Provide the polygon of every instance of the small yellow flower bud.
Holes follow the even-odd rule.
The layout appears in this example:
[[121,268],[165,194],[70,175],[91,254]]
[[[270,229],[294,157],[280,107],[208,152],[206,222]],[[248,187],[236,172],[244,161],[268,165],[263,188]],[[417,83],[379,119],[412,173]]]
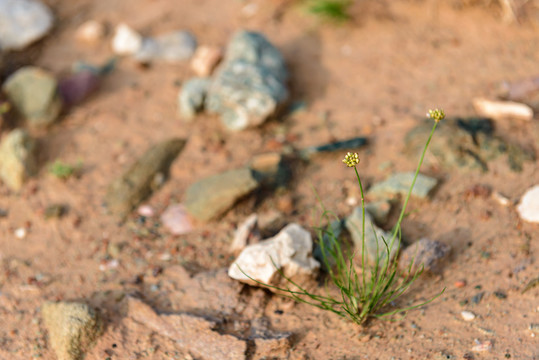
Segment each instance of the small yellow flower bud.
[[443,110],[441,109],[437,109],[433,110],[429,110],[426,116],[432,119],[436,121],[437,123],[445,118],[445,114]]
[[342,160],[348,167],[352,167],[356,166],[359,162],[359,157],[357,153],[352,153],[348,152],[345,156],[343,160]]

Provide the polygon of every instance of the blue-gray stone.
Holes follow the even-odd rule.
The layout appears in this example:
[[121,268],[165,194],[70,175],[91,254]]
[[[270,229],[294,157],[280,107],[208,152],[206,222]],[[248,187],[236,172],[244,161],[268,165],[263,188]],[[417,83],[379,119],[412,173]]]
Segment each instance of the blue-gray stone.
[[262,34],[252,32],[241,31],[235,34],[228,47],[224,61],[218,69],[210,87],[206,101],[206,109],[210,112],[220,114],[223,124],[230,130],[240,130],[250,127],[260,125],[276,112],[279,107],[288,99],[289,94],[286,84],[288,73],[282,55]]
[[178,96],[178,112],[181,118],[187,120],[191,120],[195,117],[197,113],[203,109],[205,97],[206,97],[211,81],[207,78],[192,78],[183,84]]

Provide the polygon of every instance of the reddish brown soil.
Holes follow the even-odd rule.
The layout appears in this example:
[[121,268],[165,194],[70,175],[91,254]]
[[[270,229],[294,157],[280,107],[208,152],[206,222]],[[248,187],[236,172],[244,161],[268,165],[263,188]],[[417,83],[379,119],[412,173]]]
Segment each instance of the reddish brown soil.
[[[311,209],[318,205],[312,189],[313,185],[326,206],[345,216],[352,211],[344,199],[357,192],[353,173],[342,165],[340,153],[315,157],[308,166],[298,169],[287,193],[246,200],[219,220],[199,225],[193,233],[175,238],[158,228],[159,236],[137,233],[136,214],[122,226],[101,207],[107,185],[151,145],[173,135],[188,138],[187,146],[172,167],[170,180],[146,202],[160,213],[169,203],[181,201],[185,189],[199,178],[244,165],[253,155],[268,150],[284,130],[298,148],[353,136],[368,135],[371,144],[361,152],[360,172],[369,185],[395,171],[410,171],[416,163],[402,155],[403,135],[432,107],[443,107],[448,115],[473,116],[471,98],[482,95],[493,96],[498,82],[537,75],[539,56],[539,32],[532,24],[504,25],[493,12],[483,7],[466,7],[459,10],[434,2],[388,1],[382,6],[357,6],[354,23],[340,26],[323,25],[294,6],[284,8],[274,0],[253,1],[259,8],[253,17],[242,15],[243,1],[203,0],[129,0],[91,1],[49,0],[59,22],[53,33],[44,41],[34,63],[61,76],[76,59],[100,63],[111,56],[109,37],[97,46],[83,45],[74,39],[74,31],[84,20],[95,19],[113,26],[123,21],[149,35],[180,28],[192,30],[201,44],[225,46],[232,33],[241,28],[262,31],[283,53],[291,69],[293,99],[306,101],[307,109],[281,122],[272,122],[260,128],[229,135],[214,116],[200,115],[192,125],[181,122],[176,115],[177,84],[193,76],[187,64],[174,65],[156,64],[145,70],[130,59],[123,59],[95,96],[70,111],[49,132],[39,134],[41,171],[18,195],[0,185],[1,205],[10,215],[0,219],[0,359],[54,358],[38,309],[45,300],[85,300],[100,308],[109,320],[106,332],[85,359],[185,359],[188,355],[173,342],[132,321],[121,321],[121,314],[115,314],[115,300],[123,292],[141,292],[159,310],[183,309],[171,300],[178,291],[174,286],[173,266],[180,264],[193,273],[227,267],[232,261],[228,249],[235,226],[253,211],[263,214],[279,207],[280,198],[292,198],[293,209],[285,218],[308,227],[317,225]],[[503,207],[490,198],[465,196],[466,190],[477,184],[485,184],[516,202],[527,188],[539,182],[538,163],[527,163],[521,173],[511,172],[503,158],[494,162],[489,173],[422,169],[443,181],[430,201],[412,201],[402,229],[408,238],[428,237],[449,244],[454,250],[440,276],[423,276],[403,300],[403,304],[424,299],[447,287],[443,297],[397,322],[374,321],[364,329],[320,310],[303,305],[291,305],[279,297],[266,295],[256,313],[243,316],[268,316],[274,329],[294,332],[292,359],[446,359],[470,359],[539,359],[539,342],[528,326],[539,321],[538,287],[522,294],[525,284],[539,275],[537,263],[539,226],[521,222],[512,206]],[[497,134],[528,144],[539,144],[539,124],[533,122],[496,122]],[[72,164],[82,159],[84,166],[81,177],[60,181],[48,173],[46,164],[58,158]],[[118,268],[102,271],[98,268],[107,258],[107,243],[122,244]],[[57,220],[44,220],[43,210],[52,203],[68,204],[69,214]],[[490,352],[472,353],[476,341],[493,341]],[[468,309],[478,316],[472,323],[463,321],[459,313]],[[479,304],[460,304],[481,292],[485,293]],[[14,229],[28,227],[26,239],[16,239]],[[468,284],[463,288],[453,286],[461,278]],[[502,290],[508,297],[502,300],[493,293]],[[220,302],[216,299],[201,299],[201,303]],[[152,292],[152,284],[160,284],[160,291]],[[162,260],[162,254],[172,254],[169,261]],[[150,219],[144,228],[151,228],[154,221]],[[133,280],[144,275],[141,285]]]

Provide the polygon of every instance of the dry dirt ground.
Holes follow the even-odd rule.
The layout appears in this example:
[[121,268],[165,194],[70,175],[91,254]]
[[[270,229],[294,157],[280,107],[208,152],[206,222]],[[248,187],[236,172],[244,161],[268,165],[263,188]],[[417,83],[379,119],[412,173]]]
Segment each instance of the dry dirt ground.
[[[119,301],[124,293],[137,293],[158,311],[188,311],[218,316],[224,297],[210,291],[199,293],[180,286],[181,264],[191,275],[227,267],[233,259],[228,249],[235,226],[253,211],[264,215],[279,208],[286,221],[296,221],[308,228],[318,225],[311,209],[317,206],[313,186],[327,207],[344,216],[353,210],[344,199],[357,192],[353,172],[343,166],[341,153],[318,156],[297,170],[287,192],[252,196],[218,220],[198,225],[191,234],[174,237],[156,225],[158,217],[139,225],[136,213],[122,226],[101,207],[107,185],[151,145],[174,135],[188,139],[187,146],[172,166],[169,181],[146,202],[160,213],[169,203],[180,202],[186,188],[200,178],[245,165],[252,155],[275,149],[284,132],[296,148],[357,136],[368,136],[371,144],[360,151],[360,173],[369,185],[394,172],[414,170],[416,162],[402,154],[404,133],[416,124],[429,108],[442,107],[451,116],[473,116],[472,97],[494,95],[499,82],[537,75],[539,60],[539,32],[533,23],[503,25],[495,12],[482,6],[457,9],[445,3],[408,1],[358,2],[352,23],[339,26],[323,25],[300,10],[272,0],[253,1],[258,11],[248,17],[241,9],[249,2],[214,0],[76,0],[48,0],[58,19],[54,32],[35,48],[30,61],[59,75],[67,71],[74,61],[103,62],[111,56],[110,38],[95,46],[83,45],[74,39],[75,28],[89,18],[115,25],[123,21],[149,35],[180,28],[194,32],[200,44],[225,46],[233,32],[242,28],[261,31],[282,51],[291,71],[292,99],[305,101],[307,108],[289,118],[239,133],[227,133],[216,118],[204,114],[188,125],[176,117],[177,85],[193,75],[187,63],[177,65],[157,64],[145,69],[129,59],[122,60],[95,96],[66,113],[59,124],[39,136],[41,172],[17,195],[0,184],[0,207],[9,211],[0,221],[0,359],[54,359],[40,315],[40,307],[46,300],[83,300],[100,309],[108,323],[105,332],[85,359],[190,359],[183,347],[122,316]],[[364,329],[315,308],[294,304],[261,290],[243,289],[247,311],[235,315],[243,320],[267,317],[273,330],[293,332],[290,359],[539,359],[539,338],[528,326],[539,323],[539,287],[523,293],[524,285],[538,276],[539,226],[521,221],[513,206],[502,206],[489,197],[469,196],[467,189],[481,183],[517,202],[526,189],[539,182],[538,162],[528,162],[520,174],[510,171],[504,159],[494,161],[489,172],[424,168],[423,172],[443,180],[430,201],[413,200],[402,228],[406,237],[416,239],[424,236],[449,244],[454,250],[439,276],[422,276],[402,302],[413,303],[448,288],[441,298],[397,322],[373,321]],[[496,122],[496,134],[539,149],[539,126],[536,119],[530,122]],[[62,181],[48,173],[46,164],[58,158],[71,164],[83,160],[82,176]],[[69,212],[60,219],[44,220],[43,210],[52,203],[68,204]],[[119,245],[118,267],[105,270],[110,243]],[[465,322],[459,314],[466,309],[478,315],[473,322]],[[487,352],[473,352],[472,347],[490,341],[493,347]],[[29,230],[25,239],[16,239],[14,230],[23,226]],[[459,289],[453,284],[464,279],[467,285]]]

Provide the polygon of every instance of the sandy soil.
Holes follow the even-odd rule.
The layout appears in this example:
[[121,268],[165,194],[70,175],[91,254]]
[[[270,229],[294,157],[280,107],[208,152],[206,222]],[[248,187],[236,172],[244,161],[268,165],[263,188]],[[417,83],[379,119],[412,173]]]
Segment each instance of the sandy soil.
[[[183,310],[191,305],[176,301],[178,293],[173,270],[182,264],[191,274],[227,267],[233,259],[228,251],[234,227],[252,212],[267,213],[276,208],[287,212],[285,218],[308,227],[317,225],[311,209],[318,204],[311,188],[315,187],[326,206],[346,216],[352,209],[344,200],[356,191],[353,173],[342,165],[340,153],[315,157],[307,166],[298,169],[287,193],[247,199],[216,222],[198,225],[189,235],[173,237],[160,227],[152,234],[141,233],[140,228],[152,229],[159,218],[149,219],[145,225],[136,224],[136,213],[122,226],[101,207],[107,185],[152,144],[174,135],[188,139],[188,144],[172,167],[170,180],[147,201],[159,214],[168,204],[181,201],[185,189],[197,179],[245,164],[253,155],[271,149],[284,131],[297,148],[355,136],[368,135],[371,144],[360,152],[360,172],[369,185],[395,171],[410,171],[416,163],[402,154],[403,135],[421,119],[428,108],[443,107],[450,116],[473,116],[472,98],[479,95],[494,96],[498,82],[536,75],[539,61],[539,33],[533,24],[503,25],[495,13],[483,7],[454,8],[433,2],[387,1],[382,5],[360,3],[354,10],[355,22],[343,26],[322,25],[296,7],[283,7],[278,0],[251,1],[258,7],[255,15],[247,16],[241,11],[247,2],[214,0],[128,0],[90,1],[48,0],[59,20],[54,32],[35,49],[30,61],[59,75],[66,72],[75,60],[100,63],[112,56],[108,38],[96,46],[84,45],[74,40],[74,30],[86,19],[102,20],[112,27],[123,21],[149,35],[180,28],[191,30],[202,44],[225,46],[234,30],[244,28],[263,32],[283,53],[291,70],[293,99],[305,101],[308,108],[282,121],[234,134],[227,133],[216,118],[201,114],[192,125],[180,121],[175,113],[178,84],[193,76],[187,64],[172,65],[156,64],[144,69],[128,58],[121,61],[94,97],[69,111],[57,126],[39,135],[41,172],[17,194],[0,185],[0,207],[10,212],[0,223],[0,359],[54,358],[40,315],[40,305],[47,300],[84,300],[101,309],[108,320],[106,332],[85,359],[188,359],[188,354],[175,343],[134,322],[123,321],[115,300],[122,292],[139,292],[158,310]],[[503,207],[490,198],[467,196],[465,191],[477,184],[485,184],[516,202],[527,188],[539,182],[538,163],[527,163],[521,173],[511,172],[503,159],[496,160],[488,173],[427,168],[423,171],[443,181],[430,201],[411,201],[411,214],[402,225],[406,238],[428,237],[449,244],[454,250],[440,276],[423,276],[402,302],[419,301],[448,288],[442,298],[394,323],[377,321],[362,329],[335,316],[304,305],[295,305],[263,291],[256,310],[242,314],[245,319],[267,316],[273,329],[294,333],[291,359],[539,359],[539,342],[528,326],[539,321],[538,287],[522,294],[523,287],[538,274],[538,226],[520,221],[513,207]],[[496,122],[496,134],[539,148],[539,126],[536,120],[529,122]],[[83,160],[82,176],[61,181],[48,173],[46,164],[58,158],[71,164]],[[106,263],[108,243],[121,244],[118,268],[102,271],[99,266]],[[68,204],[69,212],[60,219],[44,220],[43,210],[52,203]],[[489,352],[472,352],[477,342],[493,342]],[[459,314],[468,309],[478,316],[473,322],[465,322]],[[14,230],[23,226],[29,230],[25,239],[16,239]],[[282,199],[292,199],[293,208],[282,206]],[[477,305],[470,300],[483,291],[484,295]],[[467,281],[463,289],[453,285],[458,279]],[[508,295],[504,300],[494,295],[497,290]],[[201,299],[202,303],[220,302],[216,299]]]

